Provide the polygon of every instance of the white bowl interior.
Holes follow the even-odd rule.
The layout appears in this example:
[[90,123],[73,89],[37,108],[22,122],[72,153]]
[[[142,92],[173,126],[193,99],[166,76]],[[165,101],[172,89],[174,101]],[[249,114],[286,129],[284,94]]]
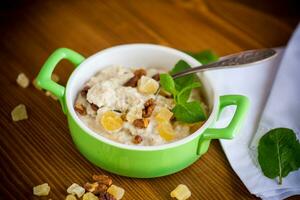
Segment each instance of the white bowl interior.
[[131,44],[127,45],[122,45],[106,49],[95,54],[87,59],[76,68],[70,77],[66,89],[66,98],[68,110],[73,117],[82,128],[88,133],[96,138],[113,145],[124,148],[143,150],[150,150],[166,148],[191,140],[202,132],[213,120],[214,113],[218,109],[213,106],[219,103],[214,89],[205,73],[199,74],[201,80],[203,85],[204,91],[211,114],[204,126],[196,132],[187,137],[177,141],[167,144],[155,146],[136,146],[117,143],[98,134],[89,129],[78,117],[73,108],[74,103],[78,94],[82,89],[85,83],[94,75],[102,69],[114,65],[120,65],[126,67],[161,67],[172,68],[181,58],[192,66],[197,66],[201,65],[199,62],[190,56],[180,51],[170,48],[157,45],[145,44]]

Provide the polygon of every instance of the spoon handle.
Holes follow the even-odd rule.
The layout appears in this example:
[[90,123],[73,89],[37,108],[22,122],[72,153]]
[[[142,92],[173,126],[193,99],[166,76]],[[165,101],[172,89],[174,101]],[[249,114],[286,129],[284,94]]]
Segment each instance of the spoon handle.
[[228,68],[236,68],[248,66],[252,64],[256,64],[269,59],[277,54],[275,50],[271,49],[260,49],[258,50],[253,50],[245,51],[235,54],[233,54],[223,57],[218,61],[208,64],[196,67],[191,68],[186,70],[172,75],[173,78],[177,78],[190,74],[203,71]]

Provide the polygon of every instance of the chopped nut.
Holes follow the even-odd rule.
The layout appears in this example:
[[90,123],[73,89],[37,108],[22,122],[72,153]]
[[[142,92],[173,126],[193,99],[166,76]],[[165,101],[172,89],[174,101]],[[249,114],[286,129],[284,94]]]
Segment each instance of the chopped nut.
[[93,194],[94,193],[88,192],[84,194],[82,200],[98,200],[98,197]]
[[161,122],[168,121],[172,118],[173,114],[169,109],[165,108],[161,108],[158,113],[159,114],[156,114],[155,118],[157,122]]
[[27,88],[30,82],[28,78],[24,73],[20,73],[17,78],[16,80],[17,84],[23,88]]
[[58,75],[54,73],[51,75],[51,79],[55,82],[58,82],[60,79]]
[[106,192],[107,188],[108,187],[104,184],[97,182],[93,182],[95,183],[86,183],[84,186],[85,190],[86,190],[93,193],[93,194],[98,195],[102,193]]
[[138,69],[134,71],[134,75],[140,77],[145,76],[147,73],[145,69]]
[[52,99],[57,100],[59,99],[53,94],[49,91],[46,91],[45,94],[46,96],[50,96]]
[[104,113],[101,118],[100,121],[101,124],[106,131],[116,131],[123,127],[123,121],[120,115],[115,112],[111,111],[108,111]]
[[79,185],[75,183],[73,183],[67,190],[68,193],[71,194],[77,195],[78,199],[79,198],[85,193],[85,189]]
[[76,103],[74,107],[75,111],[79,113],[81,115],[86,115],[87,114],[86,109],[82,104]]
[[80,93],[82,97],[86,98],[88,91],[90,88],[90,86],[85,86],[81,91]]
[[43,89],[37,85],[37,82],[35,78],[32,82],[32,84],[36,89],[41,90]]
[[139,69],[135,71],[134,72],[134,76],[127,81],[124,85],[124,86],[131,87],[136,87],[138,83],[138,82],[141,77],[146,75],[146,71],[143,69]]
[[153,74],[152,79],[153,79],[157,81],[160,81],[160,74],[158,73],[154,75]]
[[99,196],[99,200],[116,200],[116,198],[111,194],[107,192],[105,192],[105,193]]
[[123,121],[127,121],[126,117],[127,113],[122,113],[121,116],[120,116]]
[[191,192],[186,185],[181,184],[177,186],[170,194],[170,196],[177,199],[178,200],[184,200],[188,199],[191,195]]
[[33,187],[33,194],[37,196],[47,196],[49,194],[50,190],[50,185],[49,187],[48,183],[46,183]]
[[144,105],[144,109],[142,111],[142,117],[146,118],[150,117],[155,107],[155,102],[153,98],[151,98],[147,100]]
[[65,199],[66,200],[77,200],[77,199],[74,195],[70,194],[71,195],[67,195]]
[[143,139],[140,135],[136,135],[133,139],[133,143],[136,144],[138,144],[142,142],[143,140]]
[[117,200],[118,200],[122,199],[123,195],[124,195],[125,191],[124,189],[115,185],[111,185],[108,189],[107,192],[114,196],[116,199]]
[[112,184],[112,180],[109,176],[103,175],[93,175],[92,178],[93,180],[98,182],[102,184],[104,184],[108,186],[110,186]]
[[27,111],[26,110],[26,106],[24,104],[20,104],[14,108],[11,113],[12,119],[14,122],[26,119],[28,119]]
[[91,103],[90,105],[91,105],[92,110],[96,111],[100,108],[95,104]]
[[137,86],[138,84],[138,88],[139,92],[146,94],[153,94],[157,91],[159,87],[159,83],[153,79],[146,76],[142,76],[139,80]]
[[140,129],[144,128],[148,128],[147,127],[149,124],[149,119],[144,118],[142,119],[136,119],[133,121],[133,125],[138,128],[142,128]]

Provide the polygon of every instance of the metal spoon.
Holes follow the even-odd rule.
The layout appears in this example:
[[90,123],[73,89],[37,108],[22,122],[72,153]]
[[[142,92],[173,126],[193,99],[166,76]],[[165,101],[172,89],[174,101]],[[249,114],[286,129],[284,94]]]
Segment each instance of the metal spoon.
[[277,54],[276,50],[270,49],[259,49],[257,50],[251,50],[229,55],[224,57],[221,57],[218,61],[208,64],[196,67],[191,68],[186,70],[172,75],[173,79],[177,78],[190,74],[204,71],[211,70],[230,68],[236,68],[245,67],[250,65],[255,64],[268,60]]

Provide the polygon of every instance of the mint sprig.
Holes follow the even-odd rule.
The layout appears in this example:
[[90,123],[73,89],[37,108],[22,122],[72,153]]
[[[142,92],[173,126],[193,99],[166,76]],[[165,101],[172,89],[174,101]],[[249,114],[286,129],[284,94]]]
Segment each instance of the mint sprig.
[[[160,83],[163,89],[173,95],[176,104],[172,111],[177,120],[187,123],[193,123],[206,120],[207,118],[206,113],[203,107],[201,102],[197,101],[188,102],[192,89],[201,87],[201,83],[195,74],[192,74],[181,77],[174,80],[171,75],[185,70],[191,68],[189,64],[183,60],[179,60],[173,68],[168,74],[160,74]],[[207,64],[211,62],[215,61],[219,58],[211,51],[208,50],[197,53],[187,53],[203,64]]]

